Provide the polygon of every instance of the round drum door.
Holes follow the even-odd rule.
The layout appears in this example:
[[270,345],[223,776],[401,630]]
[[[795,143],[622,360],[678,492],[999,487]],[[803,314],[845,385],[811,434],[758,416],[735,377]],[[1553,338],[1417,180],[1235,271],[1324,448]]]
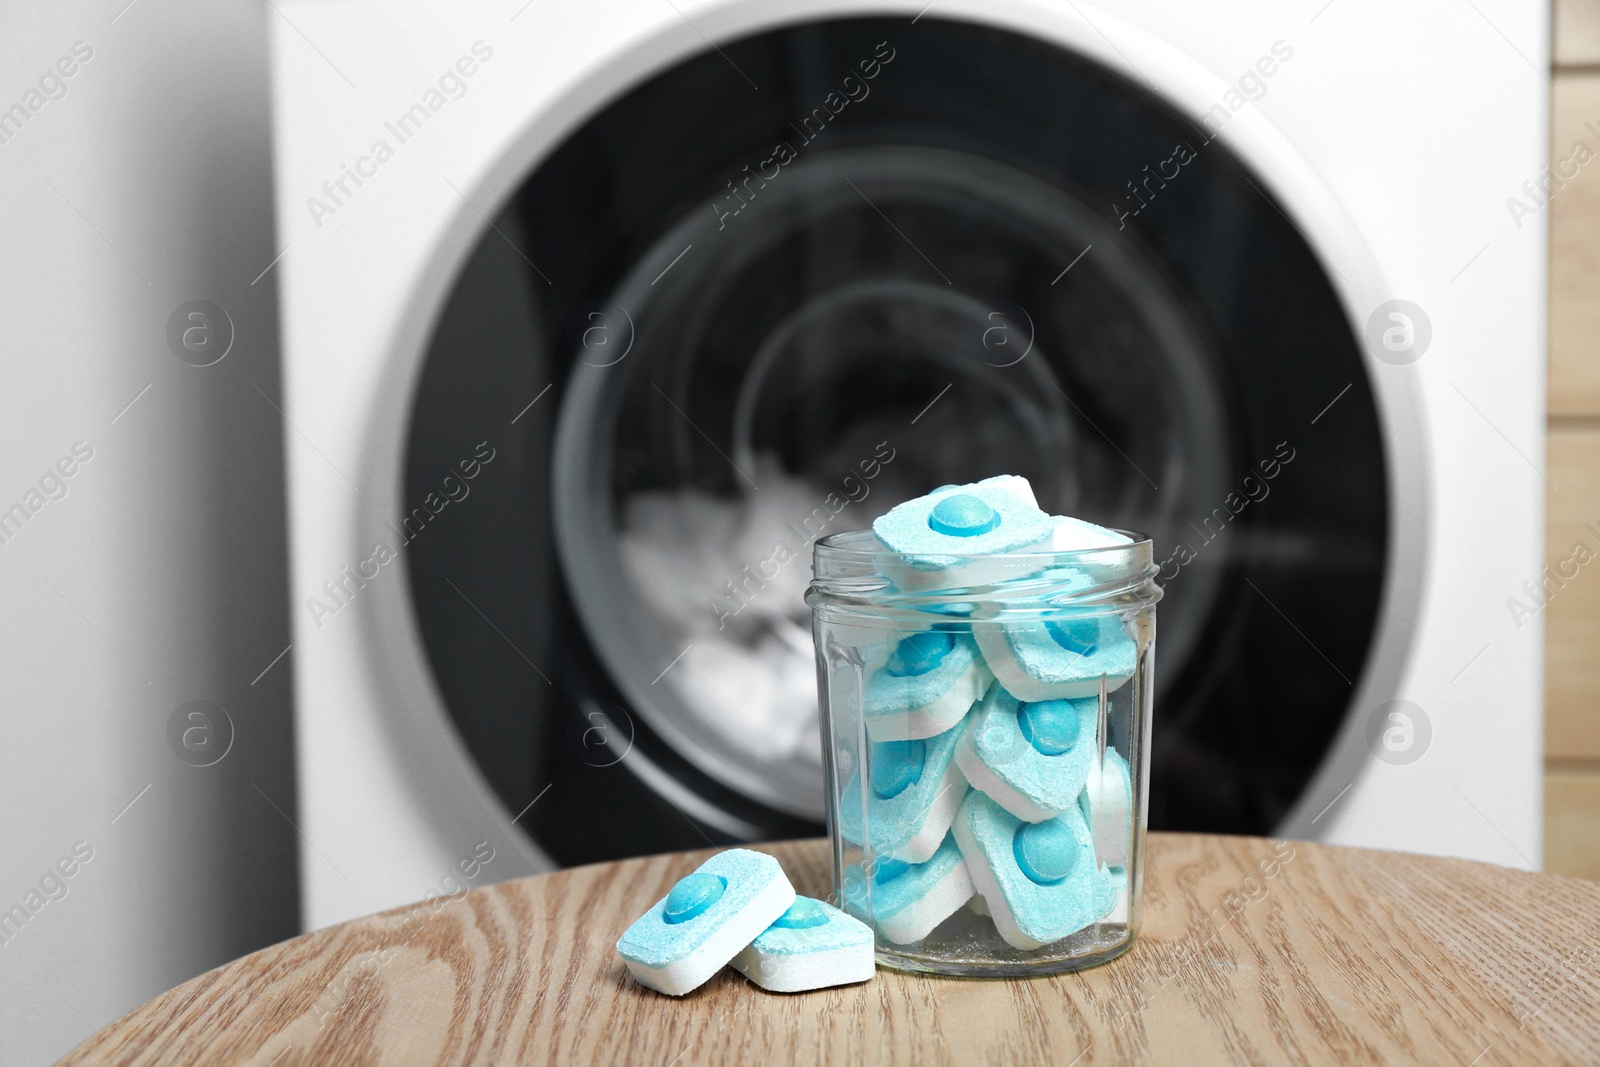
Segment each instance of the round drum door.
[[[434,673],[462,736],[513,813],[552,786],[519,823],[564,862],[821,830],[822,771],[805,589],[814,537],[866,525],[891,504],[941,485],[1007,472],[1029,477],[1044,508],[1153,535],[1163,567],[1150,814],[1152,827],[1266,834],[1293,806],[1327,753],[1372,646],[1385,570],[1389,489],[1378,412],[1357,345],[1318,257],[1234,154],[1141,88],[1075,55],[1017,34],[928,16],[916,22],[851,19],[792,26],[726,45],[650,79],[597,113],[531,173],[462,273],[436,331],[413,411],[406,499],[418,498],[473,445],[475,421],[510,397],[534,397],[478,506],[443,516],[408,553],[416,606]],[[479,615],[491,618],[504,641],[484,643]],[[1305,427],[1337,395],[1310,447]]]

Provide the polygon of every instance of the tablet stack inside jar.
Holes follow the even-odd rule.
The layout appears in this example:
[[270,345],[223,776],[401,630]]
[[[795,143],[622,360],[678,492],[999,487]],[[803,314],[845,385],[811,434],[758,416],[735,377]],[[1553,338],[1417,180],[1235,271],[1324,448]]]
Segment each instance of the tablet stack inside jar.
[[[1005,475],[969,485],[947,486],[899,506],[874,522],[881,573],[894,590],[915,595],[920,610],[884,611],[877,633],[863,628],[853,691],[836,695],[835,746],[845,755],[836,807],[840,834],[857,859],[844,870],[843,904],[897,946],[918,943],[945,924],[989,923],[1014,950],[1041,950],[1098,923],[1125,924],[1134,808],[1129,763],[1114,741],[1109,706],[1138,669],[1140,645],[1115,606],[1116,565],[1132,539],[1116,531],[1040,511],[1026,479]],[[853,727],[859,739],[837,736]]]

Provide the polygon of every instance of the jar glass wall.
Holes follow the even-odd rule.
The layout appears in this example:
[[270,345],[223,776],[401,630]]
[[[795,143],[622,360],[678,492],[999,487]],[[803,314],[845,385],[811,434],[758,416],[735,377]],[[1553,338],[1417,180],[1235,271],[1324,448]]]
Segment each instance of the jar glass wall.
[[1077,969],[1110,959],[1130,947],[1139,925],[1157,586],[1149,539],[1131,533],[1132,544],[1092,550],[909,560],[884,549],[868,530],[829,537],[817,543],[810,591],[822,711],[835,901],[874,928],[880,963],[909,970],[977,976],[1017,976]]

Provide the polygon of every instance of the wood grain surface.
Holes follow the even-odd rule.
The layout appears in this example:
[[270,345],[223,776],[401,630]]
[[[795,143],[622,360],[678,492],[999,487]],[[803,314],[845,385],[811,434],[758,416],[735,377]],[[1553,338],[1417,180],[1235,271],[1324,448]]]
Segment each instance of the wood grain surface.
[[[456,899],[365,918],[274,946],[195,978],[105,1028],[62,1061],[73,1064],[545,1064],[900,1064],[1041,1063],[1082,1065],[1133,1062],[1203,1064],[1600,1063],[1600,884],[1521,872],[1472,862],[1250,838],[1151,834],[1142,937],[1128,955],[1078,974],[1019,981],[937,979],[883,971],[864,985],[796,995],[768,995],[728,969],[680,1001],[634,984],[612,951],[621,930],[710,853],[684,853],[592,866],[474,890]],[[824,841],[769,845],[801,892],[824,896],[828,887]]]

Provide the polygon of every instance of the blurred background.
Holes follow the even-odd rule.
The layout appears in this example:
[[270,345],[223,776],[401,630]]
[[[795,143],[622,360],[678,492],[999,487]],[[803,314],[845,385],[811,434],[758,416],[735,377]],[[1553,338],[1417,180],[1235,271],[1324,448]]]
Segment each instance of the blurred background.
[[823,833],[825,815],[808,609],[809,544],[940,485],[1011,472],[1029,477],[1045,509],[1151,534],[1163,565],[1150,827],[1300,838],[1432,852],[1600,879],[1599,579],[1600,373],[1591,357],[1600,257],[1600,3],[1582,0],[1390,9],[1360,0],[1185,5],[733,4],[116,1],[0,14],[0,184],[7,206],[0,502],[5,740],[0,760],[0,1059],[46,1063],[122,1012],[205,969],[301,931],[459,888],[617,856]]

